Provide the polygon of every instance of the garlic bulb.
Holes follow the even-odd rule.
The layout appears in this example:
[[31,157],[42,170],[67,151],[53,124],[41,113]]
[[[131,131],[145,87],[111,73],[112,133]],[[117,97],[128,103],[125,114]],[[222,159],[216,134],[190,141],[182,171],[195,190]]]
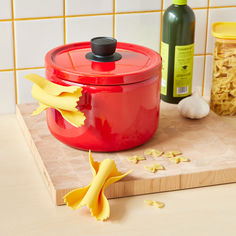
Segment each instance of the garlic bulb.
[[185,98],[180,101],[178,105],[178,109],[181,115],[187,118],[194,119],[200,119],[208,115],[210,108],[209,110],[209,106],[207,103],[199,93],[200,92],[196,91],[189,97]]

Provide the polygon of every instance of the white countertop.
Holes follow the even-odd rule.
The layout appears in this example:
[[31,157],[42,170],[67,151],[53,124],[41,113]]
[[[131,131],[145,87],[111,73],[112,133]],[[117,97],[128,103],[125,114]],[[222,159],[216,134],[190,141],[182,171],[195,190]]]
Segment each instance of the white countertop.
[[[52,202],[38,170],[34,162],[33,157],[25,141],[14,115],[1,115],[0,120],[0,198],[1,203],[0,214],[0,236],[14,235],[19,236],[53,236],[70,235],[93,236],[100,235],[104,236],[108,235],[117,236],[133,235],[138,236],[150,235],[197,236],[216,236],[220,235],[232,236],[236,236],[236,184],[230,184],[217,186],[153,194],[112,200],[109,200],[111,208],[111,215],[107,222],[97,222],[90,214],[87,208],[79,210],[73,210],[65,206],[55,206]],[[162,209],[148,206],[143,203],[145,199],[159,200],[165,203],[166,207]],[[224,118],[230,125],[236,127],[236,118]]]

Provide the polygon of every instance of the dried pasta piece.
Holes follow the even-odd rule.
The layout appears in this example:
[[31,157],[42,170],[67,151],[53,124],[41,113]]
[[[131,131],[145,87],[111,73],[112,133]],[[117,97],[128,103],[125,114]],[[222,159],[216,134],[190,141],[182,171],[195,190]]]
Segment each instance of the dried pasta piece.
[[156,168],[152,166],[145,166],[145,169],[150,172],[155,173],[156,172]]
[[183,156],[177,156],[173,157],[169,158],[169,159],[177,164],[181,162],[187,162],[191,161],[187,158]]
[[174,157],[178,155],[179,155],[183,154],[179,151],[169,151],[162,156],[169,158],[170,158]]
[[149,155],[155,157],[160,157],[163,153],[164,152],[154,149],[147,149],[144,151],[144,155]]
[[127,160],[132,163],[136,164],[140,161],[145,160],[147,159],[143,156],[133,155],[135,156],[128,157]]
[[145,166],[145,169],[150,172],[154,173],[158,171],[159,170],[164,170],[165,169],[162,165],[155,163],[153,163],[153,166]]
[[153,205],[153,200],[144,200],[144,203],[151,206]]
[[153,163],[153,166],[158,170],[164,170],[164,167],[162,165],[155,163]]
[[163,208],[165,205],[163,202],[151,200],[144,200],[144,203],[151,206],[157,206],[159,208]]

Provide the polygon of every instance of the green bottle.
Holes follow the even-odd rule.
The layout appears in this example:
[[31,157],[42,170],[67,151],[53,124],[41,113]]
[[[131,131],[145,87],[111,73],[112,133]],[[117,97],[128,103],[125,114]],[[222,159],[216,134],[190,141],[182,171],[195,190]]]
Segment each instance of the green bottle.
[[187,4],[187,0],[173,0],[173,4],[169,7],[168,7],[163,16],[162,40],[161,45],[162,67],[162,75],[161,98],[164,101],[177,104],[180,100],[190,95],[191,95],[192,83],[193,60],[194,50],[195,17],[194,13],[191,8]]

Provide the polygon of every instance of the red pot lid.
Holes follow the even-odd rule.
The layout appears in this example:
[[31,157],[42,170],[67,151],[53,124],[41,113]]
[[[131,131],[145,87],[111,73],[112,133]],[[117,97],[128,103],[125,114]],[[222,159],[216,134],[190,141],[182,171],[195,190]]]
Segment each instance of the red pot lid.
[[51,73],[61,79],[82,84],[105,85],[113,85],[134,83],[143,81],[157,75],[160,70],[161,64],[161,58],[158,53],[148,48],[141,46],[128,43],[122,43],[120,42],[116,43],[116,40],[112,38],[102,37],[91,39],[91,42],[85,42],[69,44],[58,47],[48,52],[45,58],[46,70],[50,70]]

